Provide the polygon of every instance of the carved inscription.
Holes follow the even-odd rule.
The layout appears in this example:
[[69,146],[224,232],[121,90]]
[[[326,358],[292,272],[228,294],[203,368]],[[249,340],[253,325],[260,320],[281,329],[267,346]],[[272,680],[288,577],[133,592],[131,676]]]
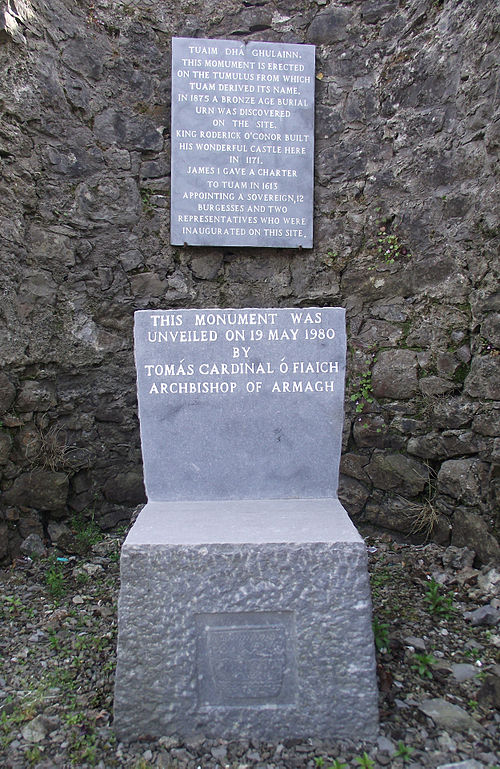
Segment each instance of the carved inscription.
[[296,689],[295,634],[293,612],[253,612],[249,613],[222,613],[198,615],[196,619],[197,625],[198,680],[200,705],[215,705],[231,707],[257,707],[272,704],[291,704],[294,700]]
[[[338,360],[330,357],[335,348],[336,329],[324,323],[322,310],[289,310],[285,325],[276,311],[230,311],[150,312],[147,341],[151,354],[150,360],[142,364],[141,377],[150,396],[170,396],[231,395],[243,392],[254,395],[264,391],[275,393],[334,393],[340,368]],[[282,354],[276,355],[277,347]],[[154,362],[164,358],[164,362]]]
[[171,238],[172,244],[284,247],[312,247],[314,85],[314,46],[252,42],[246,44],[236,41],[174,38],[172,60],[172,187]]
[[135,313],[135,347],[142,445],[145,462],[146,491],[149,499],[218,499],[239,498],[323,497],[336,496],[338,460],[342,430],[345,357],[345,335],[344,310],[336,308],[142,310]]
[[278,697],[282,688],[285,666],[285,641],[280,626],[263,627],[247,625],[241,627],[219,628],[210,628],[207,633],[208,660],[213,679],[221,697],[227,700],[231,698],[239,700],[263,698],[274,699]]

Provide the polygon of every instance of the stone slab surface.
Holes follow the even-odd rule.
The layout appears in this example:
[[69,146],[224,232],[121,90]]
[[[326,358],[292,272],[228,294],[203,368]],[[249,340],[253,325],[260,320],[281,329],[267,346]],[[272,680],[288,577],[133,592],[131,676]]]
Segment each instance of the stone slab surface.
[[362,539],[338,499],[296,499],[258,500],[237,500],[150,502],[146,505],[126,538],[125,546],[194,544],[259,543],[349,542],[362,543]]
[[[337,509],[338,536],[328,530],[322,541],[265,542],[265,530],[257,542],[217,541],[194,543],[182,521],[177,519],[184,534],[169,544],[168,530],[177,531],[174,518],[160,536],[151,533],[150,523],[164,513],[149,506],[144,517],[142,512],[122,550],[118,658],[115,697],[115,729],[122,740],[175,734],[185,739],[203,735],[207,737],[275,739],[316,737],[328,738],[355,737],[369,739],[376,736],[378,724],[375,660],[371,624],[371,607],[365,548]],[[320,529],[325,516],[313,500],[301,510],[314,532]],[[267,514],[272,539],[283,526],[282,509],[274,522],[272,501]],[[252,531],[252,527],[242,522],[242,530]]]
[[345,363],[345,311],[341,308],[160,310],[135,312],[135,348],[140,422],[146,491],[149,500],[305,498],[336,497],[342,430]]
[[173,38],[172,45],[171,240],[173,244],[299,248],[311,248],[313,243],[313,194],[315,45],[307,45],[213,39]]

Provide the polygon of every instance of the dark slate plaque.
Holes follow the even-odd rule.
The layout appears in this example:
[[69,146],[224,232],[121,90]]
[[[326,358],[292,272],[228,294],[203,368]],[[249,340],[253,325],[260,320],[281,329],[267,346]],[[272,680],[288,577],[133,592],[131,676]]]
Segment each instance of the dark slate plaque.
[[183,38],[172,38],[172,169],[171,244],[305,248],[313,246],[313,170],[315,46],[308,45]]
[[135,344],[140,422],[146,489],[149,500],[183,500],[317,498],[336,497],[342,432],[345,359],[345,313],[338,308],[171,310],[147,310],[135,312]]

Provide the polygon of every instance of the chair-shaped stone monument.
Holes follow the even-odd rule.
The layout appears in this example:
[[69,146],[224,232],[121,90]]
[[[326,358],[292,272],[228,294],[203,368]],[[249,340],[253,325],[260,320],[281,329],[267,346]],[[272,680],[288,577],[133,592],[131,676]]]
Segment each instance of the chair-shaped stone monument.
[[279,739],[316,737],[371,739],[378,728],[377,692],[366,547],[336,496],[341,442],[346,344],[344,310],[335,308],[282,309],[139,311],[135,319],[135,346],[144,476],[148,499],[122,548],[118,651],[115,694],[115,729],[122,739],[163,736]]

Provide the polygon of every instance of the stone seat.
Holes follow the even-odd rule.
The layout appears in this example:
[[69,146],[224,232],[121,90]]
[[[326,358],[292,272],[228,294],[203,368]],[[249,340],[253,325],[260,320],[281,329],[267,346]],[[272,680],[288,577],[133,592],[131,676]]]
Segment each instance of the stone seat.
[[114,727],[122,740],[161,736],[258,739],[375,737],[377,730],[377,692],[366,547],[337,498],[343,412],[345,357],[345,313],[342,308],[252,309],[237,310],[144,310],[135,313],[135,348],[145,485],[148,500],[122,547]]
[[118,734],[133,738],[177,735],[183,739],[199,737],[248,738],[375,737],[378,720],[370,597],[364,543],[337,499],[252,499],[196,501],[154,501],[147,504],[123,545],[118,659],[115,698],[115,727]]

